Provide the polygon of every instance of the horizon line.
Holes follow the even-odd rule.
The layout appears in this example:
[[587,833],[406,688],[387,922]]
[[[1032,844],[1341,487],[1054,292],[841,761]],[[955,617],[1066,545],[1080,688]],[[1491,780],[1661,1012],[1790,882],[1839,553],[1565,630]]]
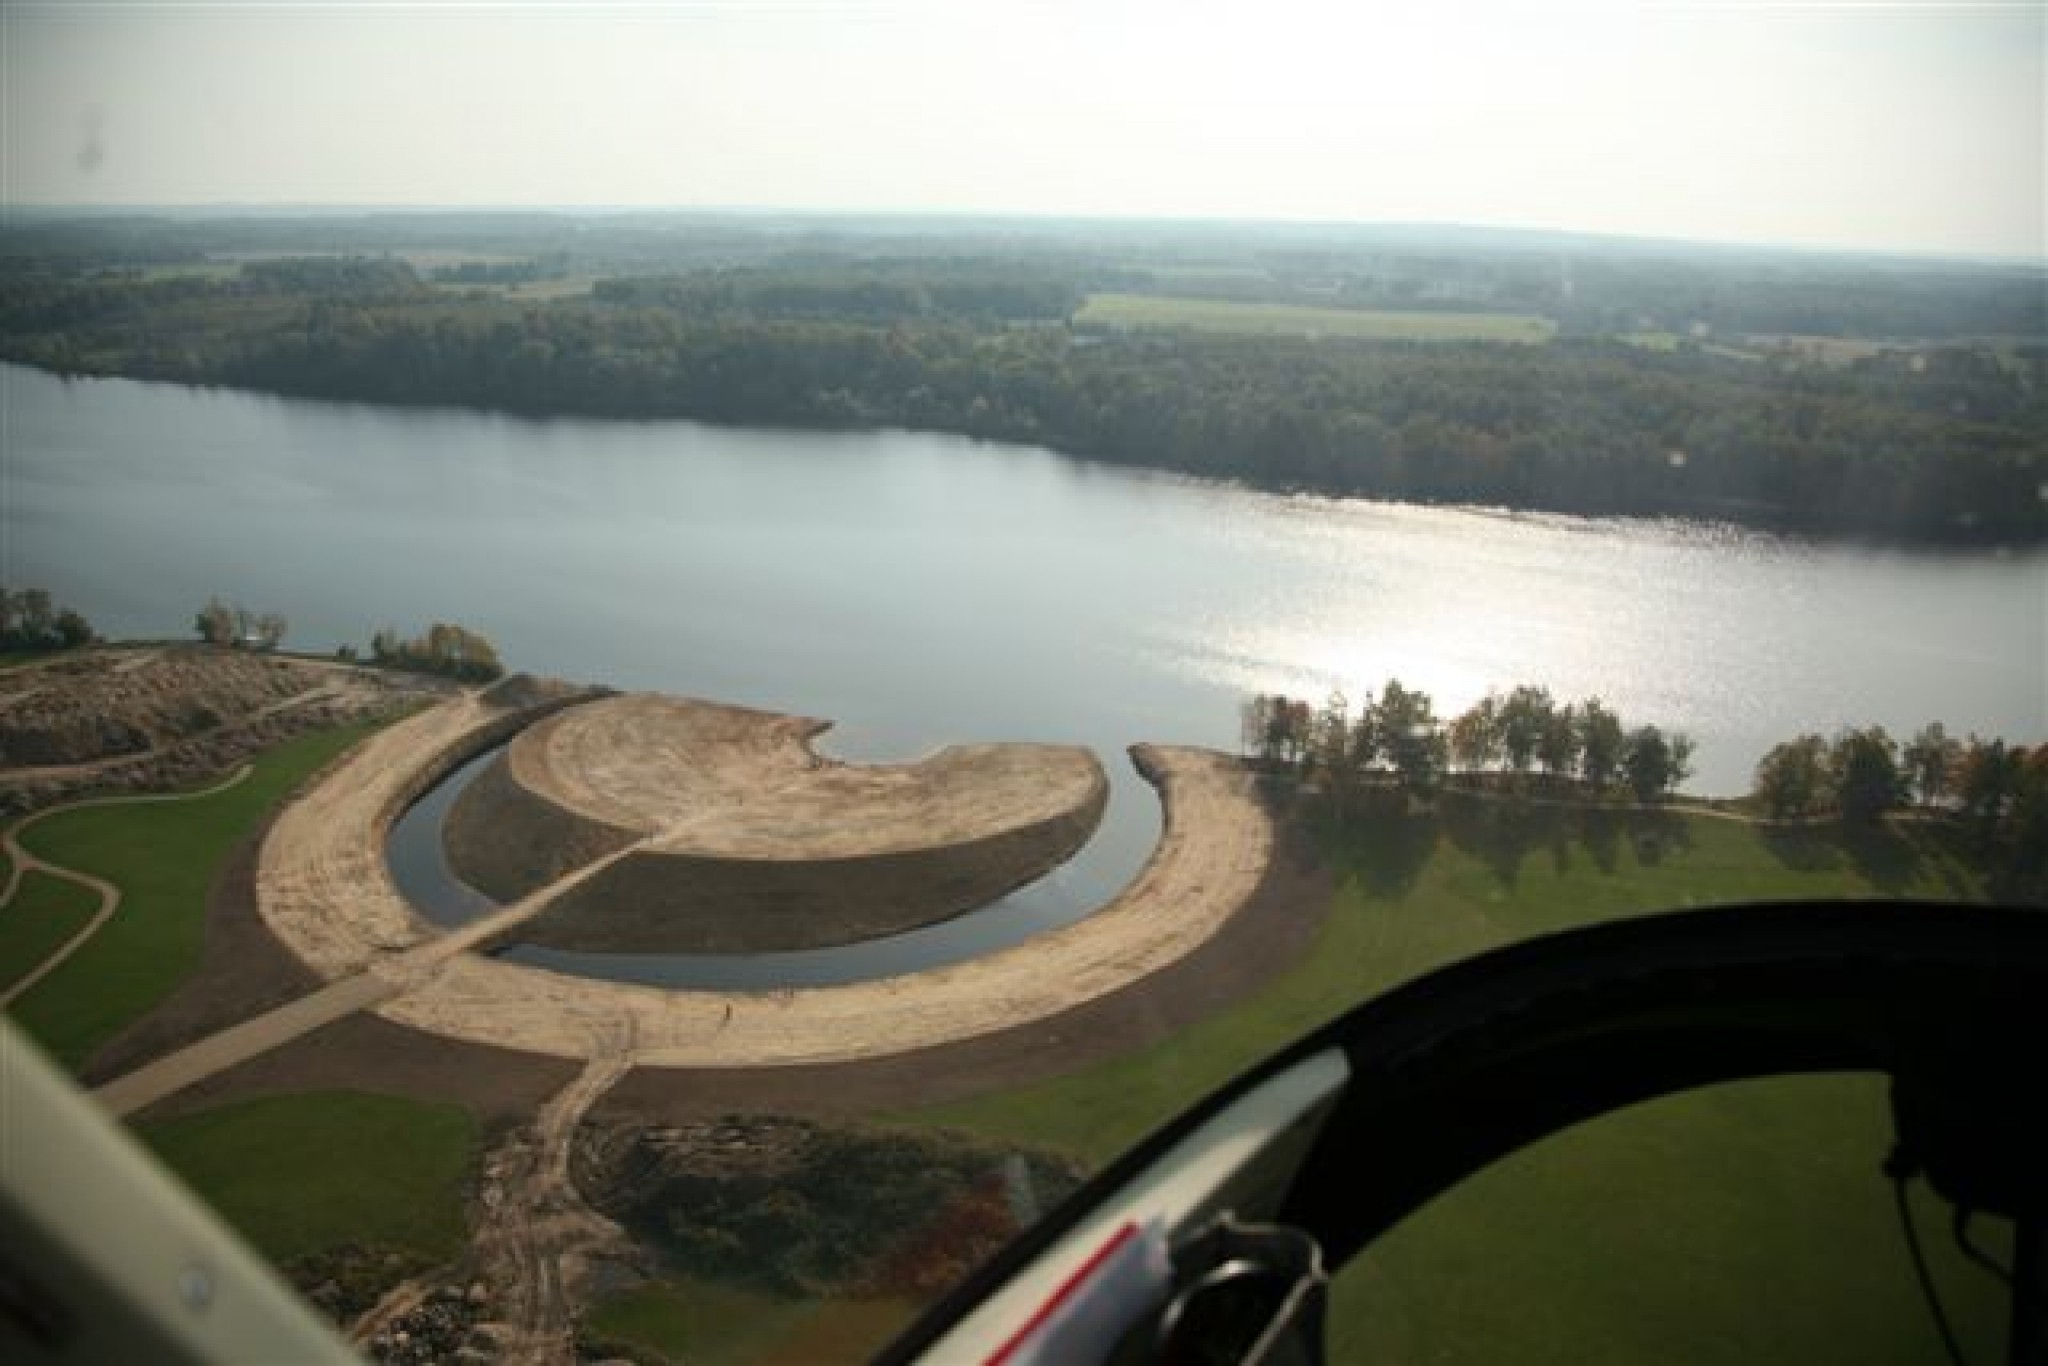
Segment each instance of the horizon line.
[[1481,233],[1513,237],[1589,238],[1618,244],[1872,258],[1901,258],[2048,269],[2048,243],[2036,254],[1912,246],[1847,245],[1747,238],[1688,237],[1641,231],[1444,219],[1301,217],[1209,214],[913,207],[862,207],[755,204],[482,202],[455,203],[360,200],[225,200],[89,202],[16,201],[0,205],[0,222],[19,214],[82,218],[126,214],[235,215],[464,214],[523,213],[568,216],[681,215],[1006,222],[1145,227],[1207,227]]

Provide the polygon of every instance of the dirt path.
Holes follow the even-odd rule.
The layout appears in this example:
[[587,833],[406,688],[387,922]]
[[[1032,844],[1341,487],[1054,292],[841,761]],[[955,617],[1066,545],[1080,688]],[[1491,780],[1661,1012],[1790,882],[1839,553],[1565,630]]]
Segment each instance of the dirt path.
[[245,764],[219,783],[195,793],[148,794],[87,799],[45,809],[16,822],[0,838],[11,868],[4,889],[0,891],[0,910],[11,904],[26,873],[39,872],[86,887],[99,897],[99,907],[89,922],[29,973],[0,994],[0,1009],[5,1009],[68,960],[114,915],[123,897],[117,885],[94,874],[57,865],[35,855],[19,843],[18,835],[32,824],[59,813],[94,807],[195,800],[213,796],[245,780],[254,770]]
[[126,1116],[199,1081],[395,995],[402,988],[377,974],[365,973],[336,982],[275,1009],[228,1028],[126,1074],[96,1089],[94,1096],[116,1116]]
[[601,1052],[541,1110],[532,1125],[517,1133],[491,1156],[480,1198],[485,1214],[472,1242],[488,1282],[501,1288],[500,1317],[495,1329],[497,1360],[522,1366],[566,1366],[574,1361],[575,1306],[582,1301],[581,1284],[592,1265],[603,1258],[635,1258],[635,1249],[623,1230],[586,1206],[568,1174],[572,1138],[586,1113],[632,1065],[630,1051]]
[[[213,1034],[121,1076],[96,1090],[97,1099],[117,1116],[129,1115],[196,1083],[368,1007],[372,1007],[430,979],[448,959],[505,934],[555,898],[635,849],[637,844],[577,870],[531,896],[464,927],[378,959],[369,970],[337,978],[320,989]],[[620,1031],[607,1028],[589,1040],[593,1049],[616,1050]]]

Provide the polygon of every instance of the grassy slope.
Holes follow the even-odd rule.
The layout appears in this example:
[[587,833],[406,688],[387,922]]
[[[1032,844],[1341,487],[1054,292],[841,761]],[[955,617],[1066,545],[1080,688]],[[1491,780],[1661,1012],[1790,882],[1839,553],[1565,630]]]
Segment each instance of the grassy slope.
[[122,888],[121,909],[79,952],[13,1006],[14,1019],[68,1068],[75,1070],[103,1043],[165,998],[200,960],[206,894],[232,848],[284,795],[374,727],[372,723],[307,734],[264,753],[247,780],[215,795],[184,801],[89,808],[55,815],[23,832],[22,844],[51,862],[99,874]]
[[1484,340],[1538,342],[1549,340],[1555,325],[1534,315],[1499,313],[1395,312],[1117,293],[1092,294],[1074,317],[1078,323],[1153,329],[1186,329],[1255,335],[1315,335],[1388,340]]
[[357,1093],[315,1093],[260,1099],[137,1126],[139,1135],[166,1163],[271,1260],[283,1262],[345,1243],[409,1251],[429,1261],[440,1262],[459,1254],[467,1235],[463,1190],[480,1140],[475,1122],[460,1108]]
[[29,973],[88,923],[99,906],[99,898],[92,890],[38,871],[26,873],[12,900],[0,912],[0,991],[5,989]]
[[[1718,1089],[1612,1117],[1544,1144],[1416,1220],[1340,1280],[1331,1320],[1339,1357],[1402,1361],[1921,1360],[1937,1347],[1908,1279],[1887,1191],[1874,1173],[1890,1136],[1879,1089],[1860,1079],[1821,1078]],[[1375,829],[1334,845],[1342,884],[1330,917],[1308,958],[1253,1000],[1153,1051],[1026,1090],[937,1107],[908,1117],[1106,1157],[1252,1060],[1350,1005],[1422,972],[1497,944],[1588,921],[1690,904],[1794,896],[1973,894],[1976,885],[1937,833],[1918,830],[1847,842],[1832,833],[1770,838],[1752,827],[1704,817],[1612,821],[1586,830],[1574,813],[1508,813],[1464,804],[1465,819],[1402,830]],[[1977,1325],[1996,1317],[1976,1281],[1955,1276],[1952,1255],[1942,1260]]]

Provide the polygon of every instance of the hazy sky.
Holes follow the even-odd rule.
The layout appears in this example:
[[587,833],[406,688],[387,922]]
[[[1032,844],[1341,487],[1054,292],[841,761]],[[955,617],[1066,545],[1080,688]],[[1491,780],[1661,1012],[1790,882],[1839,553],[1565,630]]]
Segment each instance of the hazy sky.
[[2048,63],[2048,6],[2023,4],[1609,4],[1141,3],[998,0],[945,3],[334,4],[26,3],[4,2],[4,198],[7,203],[371,203],[751,206],[1491,223],[1733,240],[2042,256],[2044,240],[2044,68]]

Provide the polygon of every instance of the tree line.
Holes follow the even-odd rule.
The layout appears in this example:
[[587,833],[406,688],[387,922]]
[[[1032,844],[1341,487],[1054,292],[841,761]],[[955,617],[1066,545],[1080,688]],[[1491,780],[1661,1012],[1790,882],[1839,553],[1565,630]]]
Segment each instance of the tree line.
[[1264,764],[1318,780],[1341,814],[1350,797],[1365,785],[1391,783],[1415,796],[1427,796],[1451,781],[1479,787],[1502,775],[1521,787],[1530,779],[1588,796],[1628,795],[1647,804],[1673,794],[1691,776],[1692,740],[1649,724],[1628,728],[1617,713],[1596,698],[1561,705],[1545,688],[1523,685],[1503,695],[1491,693],[1456,718],[1440,720],[1429,695],[1389,679],[1376,698],[1369,696],[1355,714],[1342,692],[1333,693],[1321,706],[1283,695],[1257,695],[1242,703],[1241,745]]
[[504,668],[493,645],[480,634],[458,625],[436,622],[420,635],[406,639],[388,627],[375,632],[371,641],[371,661],[381,666],[444,676],[467,682],[491,682],[503,676]]
[[274,612],[258,612],[236,603],[225,602],[216,596],[211,598],[194,616],[194,632],[206,644],[270,650],[280,645],[288,631],[288,623],[284,615]]
[[[448,677],[467,682],[491,682],[503,676],[504,669],[494,646],[482,635],[459,625],[436,622],[416,636],[404,637],[392,626],[375,631],[369,645],[371,662],[379,666]],[[268,650],[276,648],[286,636],[288,624],[282,613],[255,611],[215,596],[194,615],[194,631],[201,640],[212,645]],[[344,645],[335,652],[338,659],[353,663],[361,656],[353,645]]]
[[79,612],[69,607],[60,607],[47,590],[39,588],[11,590],[0,585],[0,651],[44,651],[73,648],[90,643],[97,638],[91,623]]
[[[1622,797],[1653,805],[1676,793],[1691,775],[1694,746],[1689,736],[1652,725],[1631,726],[1597,698],[1561,704],[1544,688],[1525,685],[1486,696],[1455,718],[1439,718],[1429,695],[1392,680],[1355,710],[1341,691],[1318,704],[1281,694],[1255,694],[1240,705],[1242,751],[1265,768],[1317,783],[1335,817],[1345,818],[1369,789],[1397,790],[1424,800],[1447,787],[1494,789],[1516,796],[1536,791],[1594,800]],[[1935,721],[1901,744],[1879,726],[1843,728],[1831,738],[1808,733],[1776,745],[1759,760],[1746,806],[1771,822],[1837,823],[1849,829],[1873,828],[1895,814],[1949,823],[1967,838],[1980,862],[2008,888],[2031,894],[2048,889],[2048,744],[2030,746],[1973,735],[1960,740]]]
[[1774,746],[1758,763],[1753,794],[1759,807],[1773,820],[1839,820],[1866,826],[1913,805],[1920,813],[1954,820],[1983,845],[2002,846],[2016,858],[2018,871],[2036,876],[2048,869],[2048,744],[2031,746],[1971,735],[1965,741],[1949,734],[1941,722],[1933,722],[1902,745],[1882,727],[1845,728],[1830,739],[1809,733]]
[[595,296],[539,302],[452,294],[407,281],[403,261],[307,266],[275,262],[235,280],[8,277],[0,291],[0,354],[64,372],[111,373],[389,403],[450,403],[533,413],[689,417],[734,423],[846,428],[902,426],[1048,445],[1076,455],[1287,489],[1582,513],[1705,516],[1817,533],[2003,543],[2048,540],[2048,405],[2038,372],[1963,346],[1881,354],[1845,367],[1650,350],[1598,339],[1563,339],[1544,345],[1099,333],[1036,315],[1057,279],[962,265],[926,281],[909,271],[730,272],[602,285]]

